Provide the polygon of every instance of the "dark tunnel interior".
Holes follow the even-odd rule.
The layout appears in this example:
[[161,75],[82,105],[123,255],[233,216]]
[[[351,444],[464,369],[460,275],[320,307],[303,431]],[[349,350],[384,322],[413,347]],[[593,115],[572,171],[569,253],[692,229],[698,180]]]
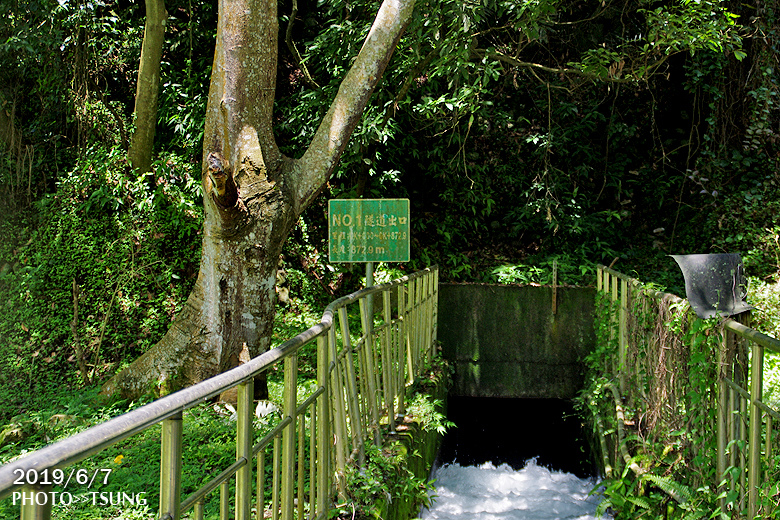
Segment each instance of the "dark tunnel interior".
[[436,465],[456,462],[462,465],[478,465],[488,461],[496,465],[505,463],[516,469],[522,469],[527,461],[535,457],[538,465],[551,469],[575,474],[581,478],[595,476],[597,471],[582,421],[571,401],[560,399],[534,399],[459,397],[450,396],[448,400],[448,419],[456,424],[446,433]]

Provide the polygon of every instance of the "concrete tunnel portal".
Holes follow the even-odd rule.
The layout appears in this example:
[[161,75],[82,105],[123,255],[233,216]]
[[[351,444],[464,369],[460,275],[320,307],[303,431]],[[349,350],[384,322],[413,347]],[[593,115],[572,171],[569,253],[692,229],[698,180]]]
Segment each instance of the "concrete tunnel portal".
[[456,461],[462,464],[505,463],[516,468],[535,456],[538,464],[584,477],[594,475],[596,470],[587,440],[587,433],[572,403],[584,382],[584,358],[594,347],[593,315],[596,291],[592,288],[487,285],[483,284],[441,284],[439,292],[438,335],[443,355],[454,367],[454,381],[448,395],[448,419],[457,425],[445,436],[438,460],[439,464]]

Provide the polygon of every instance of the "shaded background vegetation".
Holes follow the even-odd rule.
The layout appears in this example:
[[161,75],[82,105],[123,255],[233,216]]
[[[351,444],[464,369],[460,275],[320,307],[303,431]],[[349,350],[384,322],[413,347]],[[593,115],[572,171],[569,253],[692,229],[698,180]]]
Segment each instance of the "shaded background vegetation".
[[[288,322],[361,284],[362,266],[327,264],[326,200],[330,197],[409,197],[413,216],[412,262],[392,268],[409,271],[437,262],[445,281],[547,283],[555,261],[563,283],[591,284],[594,264],[605,263],[681,293],[681,280],[667,254],[741,252],[749,275],[773,283],[780,268],[777,21],[775,2],[577,1],[488,1],[420,0],[416,14],[323,196],[309,208],[288,241],[281,264],[282,317]],[[187,296],[197,274],[201,224],[200,163],[204,115],[216,25],[216,2],[169,0],[154,165],[149,175],[136,176],[126,160],[144,18],[143,4],[125,1],[3,0],[11,15],[0,19],[0,239],[0,381],[3,423],[49,400],[49,389],[95,384],[137,356],[159,339]],[[294,156],[310,139],[371,23],[377,1],[281,1],[280,63],[277,80],[277,135],[284,152]]]

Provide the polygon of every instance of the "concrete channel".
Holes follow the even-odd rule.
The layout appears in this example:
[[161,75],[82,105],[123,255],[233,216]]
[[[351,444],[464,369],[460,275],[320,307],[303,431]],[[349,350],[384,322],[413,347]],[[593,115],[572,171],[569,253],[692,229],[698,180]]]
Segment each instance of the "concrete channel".
[[[582,422],[573,407],[572,401],[584,383],[584,358],[595,346],[593,319],[596,289],[590,288],[472,284],[441,284],[439,288],[438,335],[444,357],[454,368],[453,384],[446,395],[447,417],[456,425],[445,436],[413,434],[405,442],[426,455],[424,466],[415,469],[418,476],[443,464],[456,462],[461,465],[506,464],[520,471],[529,459],[535,458],[537,464],[584,478],[593,476],[596,470]],[[416,513],[397,504],[389,512],[388,518],[401,519],[416,517]]]

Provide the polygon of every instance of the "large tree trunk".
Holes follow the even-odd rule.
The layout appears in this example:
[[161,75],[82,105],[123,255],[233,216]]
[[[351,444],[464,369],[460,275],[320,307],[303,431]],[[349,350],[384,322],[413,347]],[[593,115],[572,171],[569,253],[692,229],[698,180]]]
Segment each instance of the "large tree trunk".
[[150,170],[156,128],[161,62],[167,16],[164,0],[146,0],[146,18],[138,76],[134,110],[135,128],[131,140],[128,156],[131,166],[139,173],[146,173]]
[[282,156],[273,137],[272,118],[277,61],[278,26],[275,0],[220,0],[217,39],[208,103],[203,155],[203,177],[205,218],[201,265],[197,282],[185,306],[164,338],[143,356],[104,385],[103,393],[135,396],[158,388],[163,393],[203,380],[237,364],[242,345],[246,343],[253,357],[268,349],[271,337],[275,305],[275,276],[282,244],[303,210],[322,189],[339,158],[412,13],[413,0],[384,0],[366,41],[306,153],[298,161]]

